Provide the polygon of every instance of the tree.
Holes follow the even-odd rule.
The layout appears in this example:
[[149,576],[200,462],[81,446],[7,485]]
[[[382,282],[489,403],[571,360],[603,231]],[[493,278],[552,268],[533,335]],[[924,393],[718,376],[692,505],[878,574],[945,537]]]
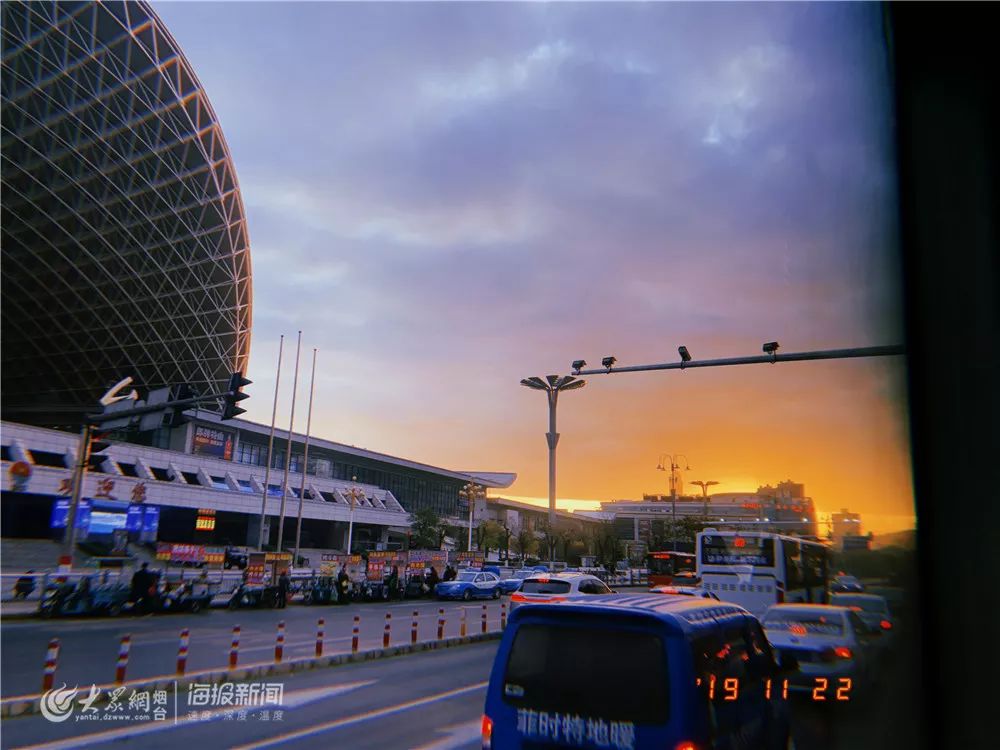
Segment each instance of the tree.
[[548,521],[543,521],[537,524],[536,529],[542,536],[540,553],[546,553],[548,561],[554,560],[555,556],[555,549],[557,541],[557,530],[549,525]]
[[510,563],[510,543],[514,533],[512,529],[508,527],[507,523],[505,521],[502,525],[503,537],[503,548],[505,553],[504,558],[507,565]]
[[443,539],[442,530],[443,525],[438,515],[431,508],[423,508],[410,515],[412,537],[411,544],[418,549],[440,549],[441,543]]
[[537,552],[538,543],[533,532],[528,527],[522,527],[514,538],[514,543],[515,551],[523,558],[533,555]]
[[500,549],[504,541],[504,532],[502,526],[494,520],[488,520],[481,523],[475,530],[476,541],[480,550],[487,554],[492,549]]
[[611,573],[615,572],[618,561],[623,558],[623,546],[619,538],[613,522],[603,522],[594,530],[594,537],[595,551],[598,563]]

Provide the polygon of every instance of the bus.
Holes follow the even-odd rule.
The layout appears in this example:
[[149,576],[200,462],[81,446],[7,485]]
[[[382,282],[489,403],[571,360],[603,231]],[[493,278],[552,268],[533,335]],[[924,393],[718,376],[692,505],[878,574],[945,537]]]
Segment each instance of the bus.
[[759,617],[771,605],[785,602],[828,603],[828,586],[830,574],[829,551],[823,543],[773,533],[754,531],[723,531],[707,529],[697,534],[697,570],[703,588],[717,595],[720,600],[738,604]]
[[694,554],[670,551],[659,551],[646,554],[645,565],[648,570],[648,582],[650,587],[662,585],[670,585],[676,582],[674,577],[681,573],[690,573],[693,578],[696,571],[696,559]]

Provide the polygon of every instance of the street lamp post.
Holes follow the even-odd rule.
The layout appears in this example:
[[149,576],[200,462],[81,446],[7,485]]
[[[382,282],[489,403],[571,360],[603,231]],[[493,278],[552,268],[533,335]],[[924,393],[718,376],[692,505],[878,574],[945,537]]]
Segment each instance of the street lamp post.
[[559,438],[559,434],[556,430],[556,412],[558,396],[561,391],[567,391],[582,388],[587,382],[572,376],[563,376],[549,375],[544,379],[537,377],[523,379],[519,382],[526,387],[546,392],[549,409],[549,430],[546,434],[549,452],[549,479],[548,483],[549,503],[548,519],[550,528],[555,528],[556,494],[556,448]]
[[458,495],[469,502],[469,525],[467,551],[471,552],[474,515],[474,509],[476,500],[486,498],[486,493],[485,488],[479,485],[470,482],[463,486]]
[[[347,553],[349,556],[352,552],[352,540],[353,530],[354,512],[356,501],[366,496],[364,492],[360,487],[353,486],[348,490],[346,490],[343,494],[349,497],[351,501],[350,515],[349,520],[349,528],[347,544]],[[357,482],[357,477],[352,475],[352,482]]]
[[[680,457],[685,459],[685,470],[690,470],[687,457],[683,454],[672,454],[664,453],[659,455],[657,470],[664,471],[670,470],[670,486],[672,506],[671,517],[671,547],[672,551],[676,551],[676,500],[677,494],[676,490],[675,473],[680,467],[677,461]],[[669,467],[665,465],[665,461],[669,462]]]
[[712,485],[716,485],[720,482],[713,480],[705,481],[695,480],[691,482],[691,483],[702,488],[704,505],[704,514],[707,518],[708,510],[708,505],[709,501],[707,492],[707,488]]

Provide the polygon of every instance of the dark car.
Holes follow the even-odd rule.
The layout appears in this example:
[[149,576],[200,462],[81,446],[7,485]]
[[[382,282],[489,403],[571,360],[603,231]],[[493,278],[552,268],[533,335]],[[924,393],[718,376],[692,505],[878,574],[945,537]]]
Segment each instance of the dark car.
[[856,577],[842,573],[834,577],[831,583],[830,589],[832,593],[859,593],[864,591],[864,586]]
[[788,700],[777,686],[797,667],[794,658],[779,666],[757,618],[736,605],[693,597],[645,594],[625,597],[605,595],[520,607],[513,613],[498,648],[489,682],[481,726],[483,747],[499,750],[572,746],[672,750],[679,748],[784,750],[791,745]]

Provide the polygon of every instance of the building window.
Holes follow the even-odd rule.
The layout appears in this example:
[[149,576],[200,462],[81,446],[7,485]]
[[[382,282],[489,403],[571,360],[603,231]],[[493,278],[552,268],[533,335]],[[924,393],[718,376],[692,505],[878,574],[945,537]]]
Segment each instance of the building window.
[[266,450],[263,446],[245,442],[241,442],[236,453],[236,462],[244,464],[258,466],[264,463],[264,455]]
[[170,428],[158,428],[151,433],[151,447],[168,450],[170,449]]

